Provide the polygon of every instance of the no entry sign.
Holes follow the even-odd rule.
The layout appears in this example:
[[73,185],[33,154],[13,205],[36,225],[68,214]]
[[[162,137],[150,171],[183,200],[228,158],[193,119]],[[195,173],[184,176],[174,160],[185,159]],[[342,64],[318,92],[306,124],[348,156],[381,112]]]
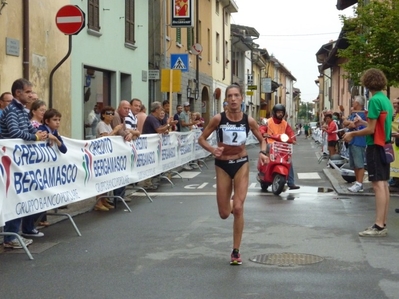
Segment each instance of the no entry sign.
[[73,5],[66,5],[59,9],[56,15],[55,21],[57,26],[60,31],[67,35],[75,35],[79,33],[83,29],[85,25],[85,15],[83,11],[77,6]]

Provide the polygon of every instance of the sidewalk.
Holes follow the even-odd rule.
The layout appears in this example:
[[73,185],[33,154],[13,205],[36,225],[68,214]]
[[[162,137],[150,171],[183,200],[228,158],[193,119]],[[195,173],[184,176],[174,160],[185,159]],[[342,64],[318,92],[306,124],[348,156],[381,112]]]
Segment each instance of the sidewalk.
[[[368,180],[366,176],[363,185],[364,192],[360,193],[356,193],[350,192],[347,188],[353,184],[344,180],[341,175],[336,169],[332,168],[324,168],[323,171],[329,180],[332,186],[338,195],[355,195],[370,196],[374,196],[374,191],[371,183]],[[399,188],[390,187],[390,197],[399,197]],[[326,160],[324,160],[320,163],[326,163]]]

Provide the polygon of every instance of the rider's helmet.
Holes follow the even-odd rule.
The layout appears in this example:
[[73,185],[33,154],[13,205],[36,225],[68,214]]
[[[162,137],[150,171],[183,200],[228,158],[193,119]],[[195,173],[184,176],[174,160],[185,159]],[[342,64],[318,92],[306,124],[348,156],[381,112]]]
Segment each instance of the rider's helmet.
[[276,104],[272,109],[272,114],[275,118],[276,116],[277,111],[283,111],[283,117],[285,116],[286,112],[285,106],[281,104]]

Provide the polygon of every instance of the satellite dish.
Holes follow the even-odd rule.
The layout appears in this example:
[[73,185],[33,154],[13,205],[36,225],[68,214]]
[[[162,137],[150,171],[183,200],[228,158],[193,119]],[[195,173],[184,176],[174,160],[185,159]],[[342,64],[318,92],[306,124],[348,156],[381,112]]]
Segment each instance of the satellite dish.
[[195,43],[191,48],[191,50],[194,55],[198,55],[201,54],[201,53],[203,49],[202,45],[198,43]]

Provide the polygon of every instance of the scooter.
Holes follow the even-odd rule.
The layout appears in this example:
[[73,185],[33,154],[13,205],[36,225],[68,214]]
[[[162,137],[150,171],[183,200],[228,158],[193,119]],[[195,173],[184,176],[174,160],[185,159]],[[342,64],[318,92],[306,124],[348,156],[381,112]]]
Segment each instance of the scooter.
[[288,178],[289,172],[291,165],[291,159],[293,151],[292,139],[286,134],[281,134],[279,135],[270,135],[268,136],[276,141],[271,144],[269,151],[269,163],[262,165],[260,160],[258,160],[258,166],[257,164],[258,174],[257,179],[260,184],[263,191],[267,191],[268,187],[271,185],[273,194],[278,195],[283,191]]

